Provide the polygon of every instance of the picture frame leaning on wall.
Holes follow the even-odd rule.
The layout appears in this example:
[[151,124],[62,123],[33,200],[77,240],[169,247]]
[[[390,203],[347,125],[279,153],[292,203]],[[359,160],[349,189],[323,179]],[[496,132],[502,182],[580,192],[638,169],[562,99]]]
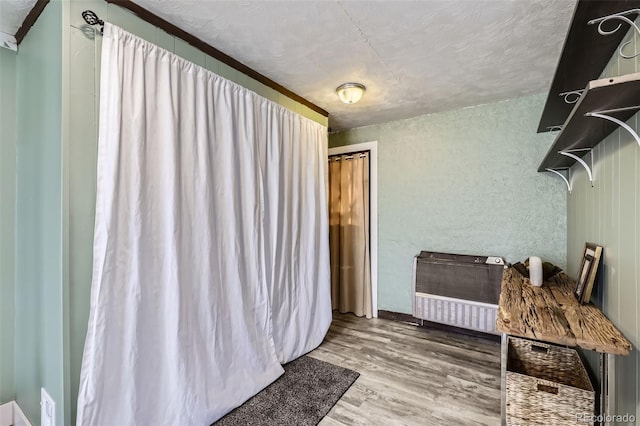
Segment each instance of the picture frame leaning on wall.
[[586,243],[581,263],[580,269],[579,269],[574,292],[575,297],[581,304],[585,304],[589,302],[597,274],[598,267],[602,253],[602,247],[592,243]]

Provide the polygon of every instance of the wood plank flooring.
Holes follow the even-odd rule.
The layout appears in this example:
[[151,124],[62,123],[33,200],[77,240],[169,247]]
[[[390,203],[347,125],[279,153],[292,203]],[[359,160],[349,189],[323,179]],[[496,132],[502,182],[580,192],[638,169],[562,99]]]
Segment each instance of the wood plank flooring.
[[336,313],[324,342],[308,356],[358,371],[361,375],[321,422],[321,426],[386,425],[500,425],[500,344],[496,341],[382,319],[362,319],[352,315]]

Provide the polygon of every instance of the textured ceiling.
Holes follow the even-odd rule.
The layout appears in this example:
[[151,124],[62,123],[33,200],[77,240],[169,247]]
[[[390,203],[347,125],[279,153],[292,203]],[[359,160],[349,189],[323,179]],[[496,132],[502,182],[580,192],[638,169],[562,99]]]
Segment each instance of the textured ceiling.
[[17,31],[30,11],[36,3],[37,0],[0,0],[0,32],[13,36],[14,36]]
[[[493,0],[279,1],[133,0],[138,4],[171,22],[328,111],[332,129],[338,130],[497,101],[546,91],[550,84],[575,5],[575,0]],[[37,0],[0,0],[0,31],[13,36]],[[362,101],[352,105],[341,104],[334,90],[339,84],[350,81],[361,82],[368,88]]]
[[[330,112],[330,126],[335,130],[355,127],[548,91],[575,6],[575,0],[519,0],[331,1],[216,1],[134,0],[139,4],[226,53]],[[334,91],[338,85],[350,81],[361,82],[368,87],[362,102],[352,105],[341,104]]]

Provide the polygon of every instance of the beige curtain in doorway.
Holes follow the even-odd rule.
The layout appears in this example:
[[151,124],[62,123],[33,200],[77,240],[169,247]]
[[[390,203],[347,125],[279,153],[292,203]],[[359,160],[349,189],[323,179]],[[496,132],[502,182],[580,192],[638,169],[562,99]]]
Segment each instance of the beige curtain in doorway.
[[352,155],[333,156],[329,158],[330,241],[331,285],[332,307],[343,313],[351,312],[358,316],[372,317],[372,299],[369,240],[369,153],[359,153]]

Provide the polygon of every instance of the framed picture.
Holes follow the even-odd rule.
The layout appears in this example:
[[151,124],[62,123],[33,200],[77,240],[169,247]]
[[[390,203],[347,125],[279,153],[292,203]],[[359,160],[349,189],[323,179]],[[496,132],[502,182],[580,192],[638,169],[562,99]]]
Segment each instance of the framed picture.
[[576,282],[574,293],[577,300],[581,303],[588,303],[590,299],[591,294],[596,279],[597,271],[602,252],[602,247],[591,243],[587,243],[584,250],[581,264]]

